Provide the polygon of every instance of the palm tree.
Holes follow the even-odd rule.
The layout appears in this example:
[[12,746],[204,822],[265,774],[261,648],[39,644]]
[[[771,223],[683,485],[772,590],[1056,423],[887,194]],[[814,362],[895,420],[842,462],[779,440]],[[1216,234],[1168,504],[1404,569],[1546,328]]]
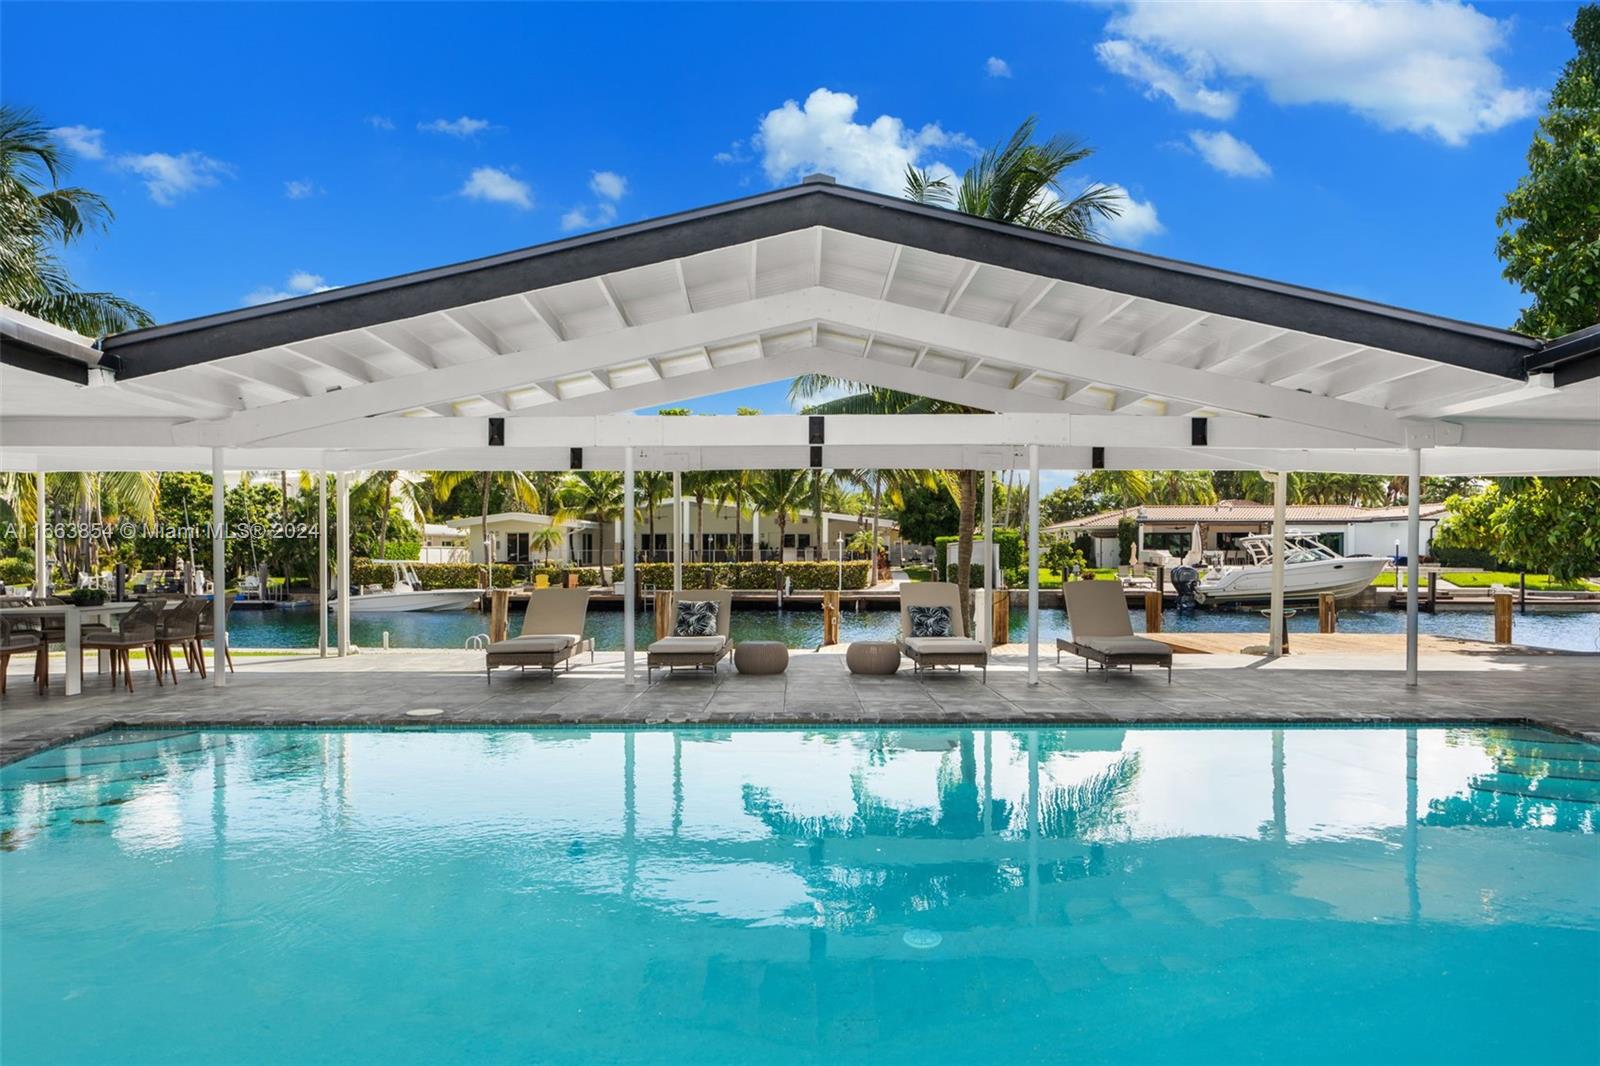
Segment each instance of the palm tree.
[[560,525],[553,524],[533,531],[530,535],[530,548],[542,551],[544,565],[548,567],[550,552],[561,544],[565,537],[565,531]]
[[[1121,193],[1105,185],[1092,184],[1069,196],[1063,183],[1070,170],[1090,157],[1092,149],[1070,138],[1056,137],[1035,143],[1036,117],[1025,119],[1007,141],[988,150],[964,175],[958,188],[920,168],[907,167],[905,196],[915,202],[949,207],[966,214],[1086,240],[1098,240],[1097,223],[1121,214]],[[975,413],[978,409],[870,386],[859,392],[815,405],[816,413]],[[959,508],[957,584],[970,631],[971,558],[977,487],[977,471],[955,471],[945,482]],[[807,375],[796,380],[790,396],[805,399],[839,387],[859,387],[856,383],[821,375]]]
[[492,496],[498,491],[513,504],[530,513],[540,513],[543,509],[543,497],[530,475],[520,471],[445,471],[432,474],[429,478],[435,499],[441,501],[447,499],[457,487],[475,477],[480,478],[479,485],[481,511],[479,532],[485,546],[485,564],[493,566],[492,549],[487,525]]
[[756,476],[755,472],[742,469],[717,472],[709,487],[712,505],[719,509],[730,504],[735,509],[735,530],[733,544],[733,562],[739,562],[742,549],[742,516],[749,508],[751,485]]
[[761,472],[753,478],[750,488],[751,502],[755,509],[762,513],[771,515],[777,524],[780,556],[788,522],[798,514],[799,507],[805,499],[811,478],[809,471],[793,470],[770,470]]
[[1205,471],[1175,470],[1145,471],[1148,483],[1148,499],[1139,502],[1174,504],[1214,504],[1218,498],[1210,472]]
[[351,486],[352,509],[369,504],[378,516],[378,557],[386,557],[387,537],[392,509],[397,499],[405,505],[404,509],[423,522],[431,515],[434,502],[440,497],[436,490],[436,481],[431,475],[399,470],[370,471]]
[[663,471],[643,471],[637,473],[635,489],[637,498],[637,506],[643,510],[647,516],[649,539],[652,553],[655,548],[656,511],[662,502],[670,495],[672,483],[671,473]]
[[608,584],[605,566],[605,528],[622,516],[625,503],[623,489],[623,474],[613,471],[585,470],[574,473],[567,483],[564,502],[573,513],[583,515],[596,524],[600,584]]
[[0,302],[92,338],[154,323],[144,308],[111,293],[82,291],[75,287],[55,252],[93,231],[103,231],[114,216],[103,198],[82,188],[59,185],[69,168],[53,136],[30,111],[0,104]]

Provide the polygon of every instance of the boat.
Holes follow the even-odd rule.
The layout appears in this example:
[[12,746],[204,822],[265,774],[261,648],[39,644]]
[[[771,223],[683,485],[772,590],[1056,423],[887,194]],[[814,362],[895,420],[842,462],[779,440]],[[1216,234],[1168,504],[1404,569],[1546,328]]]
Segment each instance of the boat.
[[[424,589],[413,568],[406,564],[392,563],[393,583],[387,588],[381,585],[367,585],[353,591],[348,605],[351,613],[438,611],[460,610],[475,606],[480,602],[482,590],[476,588],[466,589]],[[336,598],[329,603],[329,610],[337,609]]]
[[[1387,557],[1340,555],[1309,533],[1289,529],[1284,537],[1284,600],[1314,600],[1324,593],[1331,593],[1338,599],[1350,599],[1366,589],[1390,561]],[[1273,562],[1271,534],[1259,534],[1242,537],[1239,543],[1249,558],[1247,564],[1206,569],[1192,588],[1193,601],[1203,606],[1232,605],[1267,602],[1271,595]]]

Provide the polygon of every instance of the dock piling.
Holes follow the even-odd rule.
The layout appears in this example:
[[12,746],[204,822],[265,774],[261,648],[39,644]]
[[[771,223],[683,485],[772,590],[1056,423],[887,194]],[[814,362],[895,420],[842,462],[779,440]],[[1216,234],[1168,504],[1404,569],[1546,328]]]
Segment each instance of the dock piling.
[[1333,593],[1325,592],[1319,594],[1318,600],[1319,618],[1319,633],[1328,634],[1337,632],[1337,603]]
[[1511,591],[1501,586],[1495,586],[1492,593],[1494,604],[1494,643],[1499,644],[1511,644],[1513,627],[1513,599]]

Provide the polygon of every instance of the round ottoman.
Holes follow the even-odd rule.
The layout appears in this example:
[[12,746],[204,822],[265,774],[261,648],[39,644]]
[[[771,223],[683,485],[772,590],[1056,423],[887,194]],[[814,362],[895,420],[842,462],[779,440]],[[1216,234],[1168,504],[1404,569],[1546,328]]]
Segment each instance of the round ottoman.
[[789,659],[786,644],[770,641],[746,641],[736,645],[734,653],[734,665],[739,673],[751,675],[771,675],[784,673]]
[[846,650],[846,665],[851,673],[867,675],[891,675],[897,672],[901,663],[901,652],[897,643],[889,642],[861,641],[849,644]]

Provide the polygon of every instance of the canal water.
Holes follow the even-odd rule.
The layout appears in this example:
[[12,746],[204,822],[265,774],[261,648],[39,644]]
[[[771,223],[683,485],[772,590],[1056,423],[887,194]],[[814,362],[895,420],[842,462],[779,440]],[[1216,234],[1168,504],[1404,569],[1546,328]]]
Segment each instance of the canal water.
[[[380,647],[387,631],[391,648],[461,648],[473,636],[487,631],[488,615],[475,610],[352,615],[352,641],[360,647]],[[253,612],[236,611],[230,616],[229,631],[237,648],[304,648],[317,646],[317,613],[314,606]],[[1532,612],[1514,619],[1514,636],[1518,644],[1572,651],[1600,652],[1600,612]],[[731,632],[735,640],[779,640],[791,647],[814,647],[821,641],[822,615],[819,609],[734,609]],[[1260,632],[1265,639],[1266,621],[1255,612],[1209,611],[1182,612],[1171,607],[1164,613],[1163,628],[1172,632]],[[1492,640],[1492,614],[1487,611],[1451,611],[1419,616],[1419,629],[1424,634]],[[842,641],[895,639],[899,630],[897,610],[845,610],[841,622]],[[1389,610],[1341,610],[1338,620],[1341,633],[1402,633],[1404,612]],[[622,648],[622,612],[596,606],[589,611],[588,631],[601,651]],[[1041,609],[1041,641],[1048,647],[1070,632],[1063,609]],[[653,639],[655,620],[651,613],[640,611],[635,637],[641,649]],[[1027,641],[1026,609],[1013,608],[1010,621],[1011,641]],[[1316,632],[1317,620],[1315,609],[1302,611],[1291,621],[1291,632]],[[1145,628],[1142,608],[1130,612],[1136,633]],[[520,631],[521,614],[512,613],[511,633]],[[332,616],[328,630],[333,640]]]

